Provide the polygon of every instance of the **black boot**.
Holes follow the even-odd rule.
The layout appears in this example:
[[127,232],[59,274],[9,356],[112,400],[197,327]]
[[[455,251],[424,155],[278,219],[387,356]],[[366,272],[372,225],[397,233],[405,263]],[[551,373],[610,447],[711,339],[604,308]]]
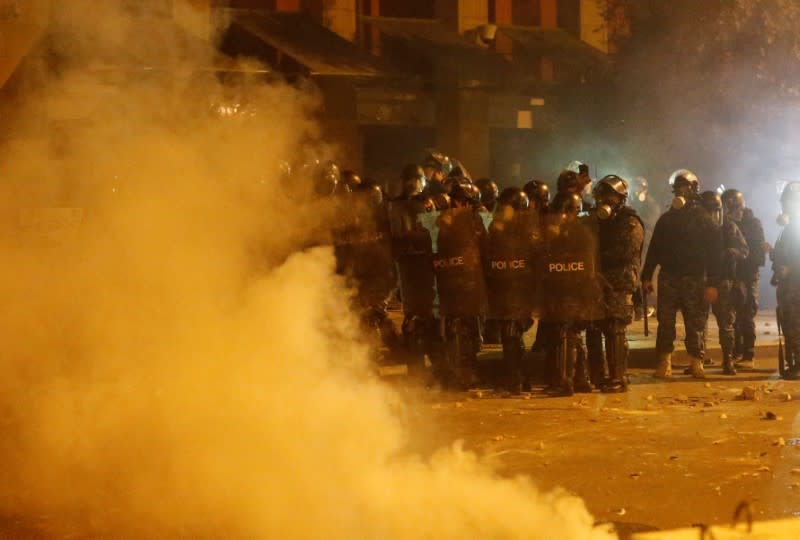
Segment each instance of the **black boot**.
[[559,333],[559,339],[557,349],[557,355],[556,384],[547,389],[547,394],[555,396],[572,396],[574,392],[573,382],[576,358],[576,351],[568,329],[562,326]]
[[601,389],[602,393],[622,393],[627,391],[627,374],[628,346],[626,334],[626,327],[622,321],[610,320],[608,322],[610,330],[607,334],[606,345],[606,356],[608,364],[610,378],[604,383]]
[[575,374],[573,378],[573,387],[575,392],[580,393],[592,393],[593,388],[589,378],[589,373],[587,356],[584,354],[577,354],[575,366]]
[[737,374],[737,373],[732,356],[730,352],[723,352],[722,368],[722,375],[728,375],[733,376]]

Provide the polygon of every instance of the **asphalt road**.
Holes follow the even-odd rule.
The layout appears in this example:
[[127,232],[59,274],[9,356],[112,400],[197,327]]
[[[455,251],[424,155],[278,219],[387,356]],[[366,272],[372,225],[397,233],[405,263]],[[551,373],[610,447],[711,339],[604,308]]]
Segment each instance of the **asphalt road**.
[[[408,450],[426,455],[457,440],[492,463],[502,476],[528,475],[543,489],[564,488],[582,497],[598,521],[616,523],[623,538],[631,532],[706,524],[729,524],[738,503],[747,501],[755,520],[800,516],[800,383],[781,381],[774,372],[775,359],[761,357],[757,369],[741,371],[737,377],[722,377],[718,368],[710,367],[706,381],[696,381],[682,375],[667,383],[652,379],[649,370],[633,370],[630,391],[625,394],[582,394],[556,399],[536,392],[516,398],[502,398],[489,391],[454,393],[432,389],[401,376],[390,381],[407,398],[409,431],[414,435]],[[745,387],[755,391],[754,399],[741,399]]]

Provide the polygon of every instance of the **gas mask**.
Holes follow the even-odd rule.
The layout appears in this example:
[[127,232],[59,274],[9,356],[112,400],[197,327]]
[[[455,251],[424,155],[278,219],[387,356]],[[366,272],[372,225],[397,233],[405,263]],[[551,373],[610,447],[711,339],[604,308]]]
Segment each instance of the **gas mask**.
[[596,209],[596,214],[598,218],[602,220],[606,220],[613,216],[614,212],[614,208],[610,204],[604,203],[599,205]]
[[[694,175],[688,171],[681,170],[674,173],[670,181],[673,190],[674,198],[671,204],[672,208],[678,210],[684,208],[692,198],[696,196],[698,191],[698,184],[695,177],[694,182],[686,179],[689,175],[694,179]],[[676,173],[681,173],[681,175],[675,177]]]

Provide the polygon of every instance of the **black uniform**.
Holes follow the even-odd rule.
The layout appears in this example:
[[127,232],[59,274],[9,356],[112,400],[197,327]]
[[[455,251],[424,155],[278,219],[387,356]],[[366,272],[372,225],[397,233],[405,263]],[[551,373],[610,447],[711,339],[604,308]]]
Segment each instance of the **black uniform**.
[[535,306],[536,273],[535,267],[540,240],[538,225],[531,218],[533,214],[525,210],[515,210],[508,206],[501,206],[498,213],[490,224],[488,234],[488,246],[485,263],[489,303],[489,317],[499,325],[506,371],[505,384],[508,390],[518,391],[522,382],[522,361],[524,350],[522,335],[530,325],[530,318]]
[[705,340],[705,328],[708,315],[708,306],[704,299],[704,289],[716,281],[713,271],[717,266],[715,262],[721,251],[721,239],[718,228],[705,210],[695,200],[691,200],[682,208],[669,210],[660,217],[655,226],[642,273],[642,280],[651,281],[655,268],[659,266],[657,318],[658,322],[656,349],[657,353],[673,353],[676,334],[676,314],[679,309],[682,313],[686,332],[685,343],[687,352],[693,357],[700,359],[704,358]]
[[731,364],[734,345],[734,327],[736,319],[737,303],[739,297],[736,288],[737,267],[747,258],[749,251],[746,240],[733,220],[725,218],[720,233],[722,237],[723,248],[719,261],[719,267],[715,273],[718,281],[714,284],[718,291],[718,299],[712,306],[712,311],[716,318],[719,331],[719,341],[723,356],[723,366],[728,374],[735,374]]
[[737,281],[735,286],[738,288],[740,296],[737,306],[736,313],[734,355],[740,357],[744,360],[752,360],[754,356],[755,338],[755,319],[758,309],[759,287],[760,273],[759,269],[765,265],[766,259],[764,248],[765,237],[761,221],[754,215],[751,209],[746,208],[741,219],[737,224],[747,243],[749,252],[745,260],[740,262],[737,268]]
[[382,199],[382,195],[377,187],[359,189],[349,195],[346,214],[341,215],[342,220],[334,235],[334,246],[339,273],[345,276],[350,287],[355,289],[354,308],[361,318],[364,329],[371,333],[377,331],[381,340],[373,345],[395,347],[394,328],[386,313],[387,298],[396,285],[396,279],[387,209]]
[[[783,377],[795,379],[800,377],[800,222],[794,220],[785,227],[776,243],[772,256],[773,277],[772,282],[777,288],[776,295],[778,306],[778,319],[785,338],[786,347],[785,354],[788,363],[781,365],[781,373]],[[784,366],[788,367],[788,371],[784,371]]]
[[627,326],[632,322],[634,313],[633,295],[639,288],[639,277],[644,239],[644,225],[633,208],[622,206],[611,218],[598,221],[599,234],[600,271],[604,280],[604,298],[605,316],[600,325],[605,339],[606,355],[610,380],[609,388],[613,384],[624,390],[627,383],[626,378],[628,347],[626,332]]
[[486,249],[487,233],[480,217],[473,207],[462,207],[445,210],[435,221],[435,228],[432,232],[436,237],[432,262],[436,278],[436,287],[439,303],[439,314],[443,320],[444,332],[444,364],[436,366],[444,382],[463,389],[476,380],[477,354],[480,348],[480,323],[487,310],[487,295],[483,264]]
[[548,228],[542,267],[542,283],[541,306],[542,318],[546,325],[547,338],[546,345],[549,365],[555,364],[555,385],[561,393],[570,395],[574,388],[576,367],[581,358],[585,359],[585,351],[580,333],[590,322],[602,319],[602,293],[597,266],[597,225],[595,217],[586,217]]
[[402,199],[393,201],[389,205],[389,219],[392,243],[392,250],[397,272],[404,315],[402,326],[402,334],[410,365],[421,366],[426,353],[432,360],[439,354],[438,324],[434,314],[435,284],[432,239],[429,231],[420,224],[419,217],[433,211],[433,204],[427,197],[416,195]]

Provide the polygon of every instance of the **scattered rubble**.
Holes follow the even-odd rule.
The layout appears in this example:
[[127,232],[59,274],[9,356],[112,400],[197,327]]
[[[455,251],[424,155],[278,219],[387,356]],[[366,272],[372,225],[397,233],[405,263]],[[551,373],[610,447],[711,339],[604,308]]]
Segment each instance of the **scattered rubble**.
[[785,442],[784,438],[780,437],[773,443],[773,446],[784,447],[786,446],[786,442]]
[[741,400],[751,400],[756,401],[761,399],[761,392],[754,387],[750,386],[745,386],[742,390],[741,394],[736,397]]

